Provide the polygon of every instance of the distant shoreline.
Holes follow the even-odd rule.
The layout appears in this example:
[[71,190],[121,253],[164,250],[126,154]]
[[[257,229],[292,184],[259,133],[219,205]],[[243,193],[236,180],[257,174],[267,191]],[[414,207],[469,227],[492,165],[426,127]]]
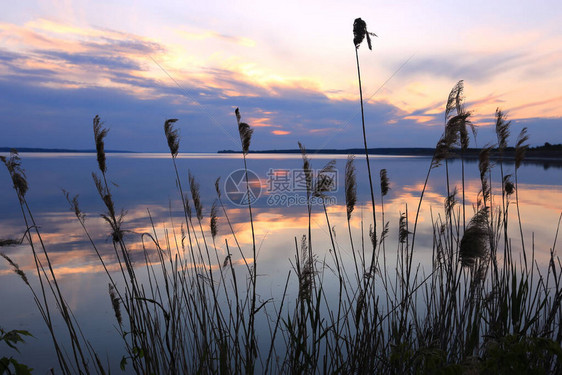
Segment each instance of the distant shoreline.
[[[96,150],[80,150],[70,149],[48,148],[33,148],[23,147],[19,148],[7,147],[0,147],[0,152],[10,152],[15,149],[19,153],[96,153]],[[110,153],[136,153],[135,151],[113,150],[105,150],[105,152]]]
[[[526,159],[530,160],[545,161],[558,161],[562,162],[562,145],[557,145],[553,146],[542,146],[530,148],[526,151]],[[406,156],[433,156],[436,148],[370,148],[367,152],[371,155]],[[307,154],[355,154],[360,155],[365,153],[365,150],[361,148],[353,148],[349,149],[306,149]],[[463,157],[469,159],[477,159],[481,150],[476,148],[469,148],[463,153],[458,149],[451,149],[451,158],[460,158],[462,153]],[[249,151],[249,153],[254,153],[267,154],[271,153],[282,154],[299,154],[302,152],[298,149],[291,149],[289,150],[269,150]],[[503,155],[504,159],[513,159],[515,155],[515,149],[511,147],[505,149]],[[493,149],[490,156],[497,159],[500,156],[497,149]],[[241,153],[241,151],[226,150],[222,150],[217,153],[233,154],[231,153]]]
[[[392,155],[415,156],[432,156],[434,152],[434,148],[373,148],[368,150],[369,154],[380,155]],[[307,154],[364,154],[365,150],[361,148],[353,148],[349,149],[306,149]],[[300,149],[291,149],[279,150],[276,149],[272,150],[255,150],[257,151],[250,150],[249,153],[260,153],[267,154],[271,153],[286,154],[299,154],[301,153]],[[221,150],[217,153],[241,153],[241,151],[227,150]]]

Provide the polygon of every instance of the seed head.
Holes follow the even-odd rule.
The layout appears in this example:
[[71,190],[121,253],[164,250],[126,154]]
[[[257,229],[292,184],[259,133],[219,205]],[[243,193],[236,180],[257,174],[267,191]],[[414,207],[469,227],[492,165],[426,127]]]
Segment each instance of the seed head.
[[18,154],[17,150],[13,149],[10,152],[10,156],[7,158],[3,156],[0,156],[0,160],[4,163],[12,179],[13,187],[16,191],[21,202],[24,197],[28,189],[28,184],[26,178],[25,173],[21,165],[21,160]]
[[101,172],[105,174],[106,170],[106,157],[104,147],[104,138],[107,136],[109,129],[103,127],[103,124],[100,119],[99,115],[96,115],[93,120],[93,126],[95,141],[97,156],[98,165]]
[[217,204],[217,200],[215,200],[211,208],[210,219],[210,226],[212,237],[215,238],[218,232],[218,222],[217,211],[218,213]]
[[173,128],[173,124],[179,120],[176,119],[169,119],[165,121],[164,128],[165,134],[170,151],[173,158],[177,156],[179,149],[179,130]]
[[528,149],[528,144],[526,144],[529,138],[526,127],[524,127],[518,137],[515,149],[516,149],[515,156],[515,165],[517,170],[520,166],[525,157],[526,150]]
[[354,34],[353,42],[357,50],[365,38],[367,39],[368,47],[372,51],[372,44],[370,36],[378,36],[374,33],[368,32],[367,29],[366,22],[361,19],[362,18],[358,18],[354,20],[353,29],[353,36]]
[[238,108],[236,108],[235,113],[237,120],[239,132],[240,137],[242,145],[242,150],[244,155],[248,155],[252,135],[254,130],[246,123],[241,121],[241,117],[240,112]]
[[484,259],[488,256],[489,242],[488,215],[488,208],[483,206],[470,221],[460,243],[459,255],[462,266],[473,266],[477,260]]
[[345,193],[347,213],[347,219],[349,220],[354,209],[357,199],[356,170],[354,164],[354,156],[349,154],[347,161],[345,171]]
[[383,197],[387,195],[390,188],[389,185],[389,180],[387,176],[387,170],[385,169],[381,169],[380,172],[380,179],[381,189],[381,193]]

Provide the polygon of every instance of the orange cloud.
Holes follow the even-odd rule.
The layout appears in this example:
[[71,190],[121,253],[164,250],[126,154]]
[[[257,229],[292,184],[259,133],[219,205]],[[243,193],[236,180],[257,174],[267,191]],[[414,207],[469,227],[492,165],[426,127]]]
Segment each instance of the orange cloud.
[[407,116],[403,118],[409,120],[413,120],[419,123],[426,123],[431,121],[435,119],[434,118],[433,116],[419,115],[416,116],[414,115],[410,116]]
[[273,130],[271,133],[275,135],[287,135],[292,133],[290,131],[278,130]]
[[271,121],[271,118],[267,117],[257,118],[250,117],[248,120],[248,122],[251,126],[256,127],[274,127],[274,125],[270,124],[269,121]]
[[165,49],[159,44],[147,38],[135,35],[110,30],[76,26],[43,19],[27,22],[24,26],[0,22],[0,41],[16,57],[3,66],[2,73],[8,73],[24,78],[38,70],[42,71],[42,79],[35,83],[41,86],[71,89],[89,87],[108,87],[125,90],[142,98],[154,98],[157,94],[156,89],[146,84],[147,80],[154,81],[157,76],[147,68],[147,55],[157,57],[165,53]]
[[520,110],[529,108],[542,106],[546,104],[556,104],[556,107],[560,108],[562,105],[562,96],[558,96],[556,97],[540,101],[536,101],[529,103],[524,104],[511,108],[511,111],[516,112],[520,111]]
[[320,128],[316,129],[311,129],[310,128],[309,133],[315,134],[318,133],[325,133],[341,131],[343,129],[337,128]]

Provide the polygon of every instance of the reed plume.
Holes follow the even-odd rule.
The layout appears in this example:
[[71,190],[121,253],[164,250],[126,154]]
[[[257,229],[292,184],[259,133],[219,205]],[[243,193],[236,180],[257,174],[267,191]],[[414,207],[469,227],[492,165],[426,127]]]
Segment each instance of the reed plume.
[[222,268],[228,267],[226,266],[228,265],[230,260],[231,260],[231,254],[228,254],[225,258],[222,264]]
[[402,245],[403,244],[405,243],[410,233],[408,229],[407,217],[405,213],[401,213],[400,215],[399,224],[399,241]]
[[356,171],[354,163],[354,155],[349,155],[346,163],[345,172],[345,196],[346,202],[347,220],[349,221],[354,210],[357,199],[357,190],[356,175]]
[[385,169],[381,169],[380,172],[380,180],[381,190],[381,194],[383,197],[387,195],[389,191],[390,187],[389,186],[389,180],[387,176],[387,170]]
[[358,18],[354,20],[353,29],[353,33],[354,37],[353,42],[356,48],[359,48],[361,44],[366,37],[367,41],[368,47],[372,51],[372,44],[370,36],[377,36],[376,34],[368,31],[367,28],[366,22],[361,19],[362,18]]
[[218,177],[215,182],[215,188],[217,195],[218,199],[222,198],[221,197],[220,184],[220,177]]
[[16,149],[12,149],[8,158],[0,155],[0,160],[4,163],[9,173],[12,180],[13,187],[17,193],[20,201],[24,198],[26,193],[28,190],[28,185],[25,173],[21,165],[21,160],[18,153]]
[[437,143],[436,148],[431,164],[431,168],[436,168],[440,166],[442,162],[450,157],[450,150],[452,146],[458,141],[458,133],[451,128],[446,128],[445,134],[442,137]]
[[[188,218],[190,221],[192,218],[192,210],[191,205],[188,198],[188,194],[186,193],[182,196],[184,197],[185,207],[185,211]],[[189,226],[186,224],[188,227],[189,230]]]
[[512,195],[515,191],[515,186],[512,180],[511,179],[511,174],[507,174],[509,175],[505,175],[503,179],[503,187],[505,195],[508,196]]
[[21,241],[13,239],[0,239],[0,247],[17,245],[21,244]]
[[238,125],[239,133],[242,145],[242,150],[244,155],[248,155],[252,135],[254,130],[246,123],[241,121],[241,117],[239,109],[240,108],[236,108],[235,113]]
[[313,173],[311,169],[310,162],[309,158],[308,158],[305,146],[300,142],[298,142],[299,149],[300,149],[303,162],[303,170],[305,175],[305,179],[307,192],[307,195],[309,198],[312,192],[313,182]]
[[331,160],[319,171],[318,171],[315,183],[314,184],[314,190],[313,195],[317,197],[324,197],[326,192],[333,191],[336,183],[333,176],[335,172],[335,160]]
[[389,222],[386,222],[383,227],[383,231],[382,229],[381,234],[380,242],[384,244],[384,242],[388,235],[390,229],[389,224]]
[[210,218],[210,228],[213,239],[215,238],[218,232],[218,217],[217,200],[215,200],[212,205],[211,209]]
[[[473,132],[475,132],[474,127],[468,119],[472,113],[468,112],[464,112],[464,108],[462,102],[462,96],[459,98],[458,90],[462,90],[462,81],[459,81],[450,93],[446,110],[446,117],[447,119],[443,136],[441,138],[437,144],[432,164],[433,168],[438,167],[442,161],[448,159],[450,156],[450,150],[455,145],[459,145],[464,150],[468,148],[468,142],[469,144],[467,126],[471,128]],[[450,112],[457,108],[461,111],[454,116],[450,116]],[[450,104],[451,95],[454,99],[452,103],[459,103],[454,105]],[[459,84],[461,84],[459,89]]]
[[201,221],[203,217],[202,212],[203,209],[200,197],[200,187],[198,182],[196,181],[194,176],[192,175],[190,170],[188,170],[188,177],[190,188],[192,198],[195,209],[196,215],[199,221]]
[[520,166],[525,157],[525,154],[529,146],[525,143],[528,141],[529,137],[527,133],[527,129],[525,126],[521,131],[517,139],[515,150],[515,166],[518,170]]
[[165,134],[170,151],[173,158],[176,158],[179,150],[179,129],[174,129],[173,125],[179,120],[177,119],[168,119],[165,121],[164,128]]
[[453,209],[457,202],[456,197],[456,196],[458,192],[457,188],[455,187],[451,193],[445,199],[445,211],[448,217],[449,216],[450,216]]
[[238,125],[240,123],[241,119],[241,115],[239,109],[240,108],[236,108],[235,110],[235,114],[237,121]]
[[125,232],[121,229],[126,213],[123,209],[118,216],[114,217],[104,214],[99,215],[108,223],[109,223],[112,230],[111,235],[113,241],[118,242],[122,241]]
[[[107,213],[106,213],[100,215],[110,226],[112,230],[111,234],[113,241],[118,242],[122,240],[124,232],[121,228],[126,212],[125,210],[121,210],[120,214],[117,215],[111,193],[100,177],[98,177],[95,173],[91,173],[97,190],[107,209]],[[73,204],[71,201],[71,205]]]
[[354,20],[353,29],[353,33],[354,37],[353,41],[356,48],[359,48],[360,45],[363,41],[366,35],[367,30],[366,26],[366,22],[361,19],[362,18],[358,18]]
[[22,269],[21,271],[21,269],[17,263],[16,263],[9,257],[5,254],[0,252],[0,256],[4,258],[13,268],[14,272],[23,280],[26,285],[30,286],[28,279],[26,275]]
[[306,235],[303,235],[301,239],[301,262],[302,266],[298,275],[299,281],[299,300],[304,301],[309,301],[311,297],[314,283],[314,259],[308,248],[308,241]]
[[356,253],[354,245],[352,233],[351,228],[351,216],[354,210],[357,200],[357,193],[356,170],[354,162],[355,160],[355,156],[350,154],[347,159],[345,170],[345,189],[346,211],[348,234],[353,256],[356,275],[359,283],[359,271]]
[[459,114],[464,113],[463,103],[464,99],[464,80],[459,80],[452,89],[449,94],[446,105],[445,114],[445,120],[446,124],[449,121],[451,113],[454,109]]
[[[371,225],[369,229],[369,238],[370,238],[373,249],[373,253],[374,252],[377,246],[377,234],[374,228],[375,227]],[[371,269],[374,265],[374,262],[371,263]]]
[[490,243],[489,241],[488,212],[488,207],[482,207],[474,216],[470,221],[460,243],[459,254],[462,266],[471,267],[479,260],[483,260],[487,257]]
[[103,127],[103,123],[98,115],[96,115],[93,120],[93,126],[94,134],[97,156],[98,165],[101,172],[105,174],[106,172],[106,158],[104,146],[104,138],[108,135],[109,129]]
[[[467,151],[469,144],[469,138],[468,129],[469,127],[474,135],[476,131],[475,127],[469,119],[471,112],[463,112],[450,118],[447,123],[447,127],[449,132],[453,132],[455,138],[451,140],[453,141],[450,145],[457,143],[463,151]],[[458,132],[458,136],[456,135]]]
[[117,296],[115,287],[110,283],[108,284],[109,294],[113,310],[117,321],[120,326],[122,325],[122,316],[120,306],[120,300]]
[[386,267],[386,249],[385,242],[388,232],[388,222],[386,222],[385,217],[384,198],[388,193],[390,189],[390,186],[387,171],[386,169],[381,169],[379,173],[380,175],[381,200],[381,208],[382,228],[380,237],[379,248],[380,250],[382,244],[383,256],[383,266]]
[[359,289],[359,294],[357,300],[356,310],[355,315],[355,322],[356,326],[358,326],[362,315],[365,304],[365,293],[363,289]]
[[482,195],[484,202],[485,206],[490,197],[491,191],[487,178],[487,175],[490,169],[490,154],[492,149],[491,145],[486,147],[482,148],[479,154],[479,165],[480,177],[482,188]]
[[[445,133],[443,145],[447,145],[449,148],[457,143],[464,152],[468,148],[469,144],[468,127],[472,132],[474,136],[477,133],[474,125],[470,120],[471,112],[466,110],[464,106],[464,85],[463,80],[460,80],[451,90],[448,97],[445,110]],[[456,112],[455,116],[452,112]]]
[[85,223],[85,217],[86,217],[85,213],[80,210],[79,205],[78,198],[78,194],[71,198],[70,193],[63,189],[63,194],[65,195],[66,199],[70,205],[71,211],[73,211],[75,215],[81,223]]
[[97,191],[100,196],[100,197],[108,209],[110,214],[115,214],[114,205],[109,191],[106,185],[105,187],[102,180],[96,173],[92,172],[92,177]]
[[497,137],[498,143],[498,149],[501,155],[507,146],[507,139],[510,133],[509,128],[511,121],[506,121],[506,116],[504,112],[503,113],[498,107],[496,110],[496,122],[495,129]]

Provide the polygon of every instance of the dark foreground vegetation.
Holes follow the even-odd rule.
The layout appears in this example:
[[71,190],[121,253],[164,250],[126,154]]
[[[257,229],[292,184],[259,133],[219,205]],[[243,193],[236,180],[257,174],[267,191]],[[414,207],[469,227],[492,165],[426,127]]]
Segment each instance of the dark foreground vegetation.
[[[394,373],[562,373],[562,336],[562,272],[560,260],[555,253],[556,239],[551,249],[535,249],[532,239],[524,238],[521,219],[508,227],[509,210],[519,210],[517,173],[527,151],[526,129],[517,137],[513,157],[515,175],[503,175],[510,126],[501,110],[496,111],[497,150],[501,181],[491,184],[490,147],[479,150],[480,191],[476,208],[465,204],[464,159],[473,126],[463,100],[463,81],[456,84],[446,102],[444,133],[431,156],[425,186],[433,169],[445,167],[447,196],[442,212],[432,217],[433,236],[431,268],[426,270],[414,262],[419,214],[425,191],[424,185],[415,213],[407,210],[400,217],[398,238],[388,238],[389,224],[384,218],[384,198],[388,192],[388,178],[384,169],[380,171],[376,189],[383,199],[375,203],[375,191],[368,154],[367,165],[371,191],[372,225],[360,243],[354,243],[350,222],[357,202],[355,159],[350,155],[345,170],[346,211],[352,260],[343,256],[335,242],[328,211],[323,207],[331,249],[316,249],[313,245],[310,218],[314,207],[308,203],[309,233],[295,240],[294,258],[281,298],[261,299],[255,291],[261,279],[254,234],[252,204],[247,205],[253,244],[244,249],[239,243],[222,200],[219,182],[202,192],[191,172],[186,183],[176,165],[180,138],[173,119],[165,121],[164,130],[171,154],[171,173],[175,173],[184,222],[163,238],[155,232],[142,234],[143,252],[131,250],[124,235],[124,211],[116,210],[103,143],[108,131],[96,115],[93,123],[99,171],[92,176],[105,210],[101,216],[108,223],[114,254],[102,254],[92,238],[77,198],[66,193],[71,207],[107,274],[109,293],[125,354],[120,364],[102,362],[104,353],[91,346],[81,332],[57,280],[47,249],[26,198],[27,182],[17,152],[2,158],[10,174],[26,225],[24,241],[29,245],[36,264],[35,276],[28,275],[3,254],[23,282],[27,284],[49,331],[61,374],[120,372],[116,367],[141,374],[242,373]],[[307,186],[307,199],[322,197],[332,182],[328,176],[334,165],[329,162],[315,178],[304,146],[300,145]],[[462,186],[450,186],[448,159],[453,148],[461,153]],[[241,140],[244,169],[253,131],[236,109],[235,115]],[[226,254],[220,254],[216,245],[219,215],[230,231]],[[354,24],[355,53],[365,39],[372,46],[364,21],[357,19]],[[206,226],[200,194],[212,194],[218,198],[210,210],[210,227]],[[16,373],[17,361],[3,358],[0,373]],[[541,267],[535,257],[536,252],[551,254],[548,265]],[[118,260],[119,272],[111,272],[106,264],[109,258]],[[12,345],[19,342],[24,332],[11,330]],[[337,280],[337,290],[326,290],[327,280]],[[507,227],[520,231],[513,242]],[[55,316],[64,322],[62,328],[54,329]],[[363,117],[364,150],[368,150]]]

